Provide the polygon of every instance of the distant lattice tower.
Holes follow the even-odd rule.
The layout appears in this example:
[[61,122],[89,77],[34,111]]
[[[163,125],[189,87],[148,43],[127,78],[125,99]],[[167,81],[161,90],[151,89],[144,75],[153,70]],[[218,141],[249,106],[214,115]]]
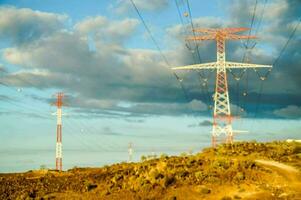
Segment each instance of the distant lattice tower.
[[192,31],[203,34],[188,37],[187,40],[194,40],[198,41],[211,40],[216,40],[217,52],[217,61],[208,63],[199,64],[177,67],[171,68],[174,70],[194,70],[215,69],[217,70],[216,75],[216,82],[214,98],[213,128],[212,131],[212,144],[214,148],[217,142],[217,137],[224,135],[227,143],[233,143],[233,133],[235,132],[232,128],[232,120],[233,118],[231,114],[227,78],[227,69],[252,68],[271,68],[271,65],[262,65],[245,63],[229,62],[226,61],[225,48],[226,39],[227,40],[255,39],[257,37],[253,36],[237,35],[233,33],[249,30],[249,28],[223,28],[219,29],[206,28],[202,29],[196,29]]
[[128,146],[128,153],[129,159],[128,157],[128,162],[132,162],[133,158],[133,146],[131,142],[130,142]]
[[55,95],[56,97],[57,98],[55,103],[54,103],[57,107],[57,112],[55,113],[57,116],[57,123],[56,140],[56,170],[62,171],[63,166],[62,161],[62,110],[64,93],[63,93],[60,92]]

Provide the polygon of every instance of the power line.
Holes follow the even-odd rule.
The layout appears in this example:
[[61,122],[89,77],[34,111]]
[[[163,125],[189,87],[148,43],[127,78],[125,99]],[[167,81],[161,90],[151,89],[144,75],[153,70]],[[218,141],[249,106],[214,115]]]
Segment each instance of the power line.
[[[169,67],[168,66],[169,71],[171,66],[166,57],[163,53],[160,47],[156,41],[154,37],[141,14],[138,8],[134,2],[135,1],[131,0],[130,1],[139,17],[141,21],[148,33],[159,52],[162,58]],[[171,71],[172,73],[179,82],[181,88],[187,101],[189,101],[189,100],[186,89],[183,86],[182,81],[178,75],[173,71]]]
[[255,30],[255,34],[253,35],[257,35],[258,32],[262,22],[265,11],[266,5],[268,0],[265,0],[264,3],[263,7],[259,20],[257,24],[257,26]]
[[[248,35],[250,38],[252,30],[254,24],[256,13],[257,8],[258,0],[255,0],[255,4],[254,6],[252,15],[251,20],[250,27]],[[250,39],[248,38],[246,43],[244,44],[245,50],[242,60],[243,63],[246,59],[247,52],[248,53],[250,53],[249,50],[250,49],[252,50],[256,45],[257,44],[256,42],[250,47],[249,44]],[[232,70],[228,70],[237,81],[241,79],[246,71],[247,70],[241,70],[241,68],[238,76],[233,73]],[[263,11],[260,20],[260,24],[263,16]],[[259,24],[258,23],[257,30],[259,28]],[[259,30],[255,31],[257,32]]]
[[184,25],[184,21],[182,17],[181,13],[178,2],[179,1],[175,0],[175,2],[177,9],[180,20],[182,24],[183,25]]
[[[195,39],[196,37],[196,35],[194,30],[195,30],[192,18],[191,10],[190,7],[189,0],[185,1],[187,2],[187,6],[189,14],[190,24],[191,24],[192,32]],[[200,62],[201,64],[201,59],[199,51],[198,45],[196,41],[194,41],[196,46],[197,54]]]
[[[266,75],[260,75],[258,71],[256,69],[255,71],[256,73],[261,80],[260,90],[258,96],[258,98],[256,104],[254,118],[256,119],[258,115],[259,106],[261,99],[262,101],[263,87],[264,87],[263,82],[267,78],[271,71],[272,70],[268,70],[265,74]],[[301,21],[301,18],[299,18],[298,22],[293,30],[290,35],[288,39],[283,47],[280,52],[278,57],[277,57],[273,63],[273,66],[275,66],[278,62],[285,51],[292,38],[293,38],[296,32]]]
[[132,4],[140,19],[149,35],[151,39],[155,45],[163,59],[167,64],[169,66],[171,66],[167,59],[163,53],[160,47],[156,41],[150,30],[141,14],[133,0],[130,0]]
[[[205,76],[205,72],[201,71],[197,71],[200,79],[199,78],[200,83],[202,96],[205,96],[206,105],[207,104],[209,109],[208,110],[210,113],[210,95],[208,89],[208,84],[207,80],[210,78]],[[193,36],[196,37],[194,29],[194,26],[192,18],[192,14],[189,2],[189,0],[186,0],[187,10],[188,8],[188,14],[190,21],[189,21],[191,28]],[[200,64],[202,62],[199,50],[198,42],[194,41],[196,47],[197,55]],[[175,0],[175,1],[180,19],[184,27],[185,25],[183,21],[182,17],[177,0]],[[190,47],[186,44],[187,47],[192,54],[195,64],[196,64],[199,62],[195,59],[194,52],[192,52]],[[201,80],[201,78],[204,82],[202,84]],[[188,43],[189,44],[190,44],[189,40]],[[184,4],[184,1],[183,2]]]
[[273,63],[274,66],[279,60],[283,54],[292,38],[294,37],[295,33],[296,32],[301,21],[301,16],[298,21],[298,22],[293,30],[290,35],[287,41],[281,50],[279,55],[275,60]]
[[[20,101],[17,101],[8,97],[8,98],[5,102],[14,106],[16,106],[16,108],[22,109],[21,111],[30,111],[37,116],[44,119],[48,119],[50,117],[46,117],[48,116],[46,113],[36,109],[36,107],[30,106],[29,105],[24,103]],[[16,112],[14,112],[14,114],[19,114]],[[17,110],[19,111],[21,110]]]
[[[29,104],[29,105],[19,101],[17,105],[17,101],[9,100],[6,102],[15,106],[20,109],[20,108],[25,111],[26,110],[28,110],[32,112],[33,113],[27,113],[30,114],[33,116],[39,117],[42,118],[50,119],[50,114],[45,112],[45,113],[39,110],[32,106],[33,107],[29,106],[32,104]],[[14,87],[1,82],[0,84],[1,84],[9,89],[13,91],[17,91],[16,90],[12,88]],[[25,82],[31,85],[35,85],[30,82],[27,81],[19,76],[18,75],[18,79],[25,83]],[[90,126],[84,126],[84,124],[83,123],[84,128],[84,130],[90,132]],[[109,149],[104,149],[103,147],[99,145],[94,143],[96,145],[93,145],[99,147],[97,148],[102,148],[102,150],[107,150]],[[77,130],[82,130],[83,128],[79,127],[76,122],[74,122],[74,126],[76,126],[80,129]],[[28,114],[26,113],[19,113],[22,114]],[[25,105],[20,105],[23,104]],[[42,113],[44,114],[41,114]],[[33,114],[35,115],[32,115]]]
[[[70,120],[70,118],[67,119],[65,123],[68,124],[68,128],[70,129],[76,130],[74,131],[79,133],[73,135],[75,135],[80,139],[80,142],[86,141],[89,138],[86,135],[84,136],[81,135],[81,130],[85,130],[85,133],[90,132],[89,130],[82,127],[77,123],[73,120]],[[92,139],[94,140],[90,140],[86,142],[88,143],[83,142],[85,143],[84,145],[90,149],[93,149],[92,146],[103,151],[107,151],[109,149],[104,148],[104,146],[103,145],[99,145],[96,141],[96,140]],[[70,121],[71,122],[72,125],[69,125]]]
[[[255,1],[255,6],[254,7],[251,21],[251,25],[249,30],[249,34],[248,34],[250,37],[253,26],[255,18],[257,6],[258,0]],[[250,41],[248,38],[247,43],[247,47],[249,45],[249,41]]]
[[[90,135],[94,135],[96,138],[97,141],[99,139],[101,141],[106,141],[106,143],[108,146],[108,148],[112,148],[116,147],[116,143],[112,143],[114,142],[108,140],[108,138],[105,138],[103,134],[102,137],[102,138],[98,135],[100,134],[93,134],[93,132],[95,133],[99,132],[92,126],[88,125],[81,120],[77,120],[80,124],[76,123],[81,126],[82,126],[84,132],[86,133],[90,133]],[[110,150],[108,149],[103,146],[99,146],[103,149]],[[95,143],[96,143],[96,141],[92,141]],[[98,142],[97,145],[99,148]],[[75,121],[75,120],[76,119],[72,120]]]
[[[36,107],[30,105],[32,105],[33,104],[28,104],[21,102],[15,101],[11,99],[8,99],[6,102],[10,104],[16,106],[14,107],[18,108],[18,111],[23,111],[25,112],[20,112],[20,114],[30,114],[31,116],[43,118],[50,119],[50,113],[47,113],[37,109]],[[83,122],[84,129],[81,127],[75,122],[71,124],[73,125],[68,127],[75,127],[79,128],[76,130],[85,130],[85,132],[93,133],[89,131],[91,127],[91,126],[86,126],[85,127]],[[93,146],[97,147],[103,150],[107,151],[110,149],[103,147],[105,146],[100,145],[93,140],[92,144],[94,144]],[[13,86],[8,85],[5,83],[1,83],[2,85],[15,92],[17,91],[13,88]],[[76,137],[82,136],[78,134],[73,134],[76,135],[78,136]],[[22,79],[23,83],[27,81],[23,79]],[[26,112],[24,111],[30,111],[30,113]],[[31,84],[32,83],[28,82],[27,83]],[[17,78],[19,78],[21,79],[20,77]],[[15,111],[14,113],[16,113]],[[110,146],[109,148],[111,148]],[[21,109],[23,110],[20,110]],[[41,114],[42,113],[44,114]]]
[[[247,60],[249,61],[249,55],[256,45],[258,43],[254,42],[254,43],[250,48],[249,43],[249,38],[248,38],[246,43],[244,44],[245,50],[242,60],[243,63],[244,61],[245,63],[247,54],[248,54],[248,56]],[[255,0],[255,4],[254,6],[252,15],[251,20],[250,27],[248,35],[249,37],[251,36],[251,32],[254,24],[256,13],[257,8],[258,0]],[[243,96],[246,97],[242,99],[243,110],[246,105],[246,104],[248,96],[248,88],[249,90],[248,79],[249,78],[248,74],[247,74],[246,83],[245,91],[243,92]],[[236,80],[238,79],[240,80],[244,75],[248,71],[246,70],[242,70],[244,71],[240,71],[239,76],[237,77],[230,71]],[[255,30],[255,35],[257,34],[259,27],[263,18],[263,14],[264,10],[263,10],[261,15],[260,20],[257,27],[257,30]],[[240,106],[239,103],[238,106]],[[265,9],[265,6],[264,7]]]

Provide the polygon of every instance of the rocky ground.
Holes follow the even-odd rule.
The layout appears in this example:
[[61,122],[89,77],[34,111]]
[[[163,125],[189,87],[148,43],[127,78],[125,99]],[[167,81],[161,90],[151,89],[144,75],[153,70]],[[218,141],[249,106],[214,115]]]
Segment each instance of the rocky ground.
[[211,148],[205,149],[198,154],[186,156],[163,156],[138,163],[122,163],[100,168],[76,168],[61,172],[50,170],[31,171],[24,173],[0,174],[0,199],[102,199],[106,200],[117,199],[144,199],[189,200],[204,199],[208,200],[255,199],[277,199],[286,200],[301,199],[301,143],[273,142],[269,143],[241,142],[230,145],[222,145],[215,149]]

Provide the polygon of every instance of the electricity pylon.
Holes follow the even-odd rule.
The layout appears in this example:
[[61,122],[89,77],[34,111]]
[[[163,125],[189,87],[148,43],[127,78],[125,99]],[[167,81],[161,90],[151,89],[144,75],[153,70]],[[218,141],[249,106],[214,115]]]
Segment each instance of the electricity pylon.
[[130,142],[128,146],[128,153],[129,159],[128,157],[128,162],[132,162],[133,156],[133,146],[131,142]]
[[208,63],[197,64],[185,66],[175,67],[171,69],[176,70],[195,70],[216,69],[216,82],[214,98],[213,128],[212,131],[212,144],[214,148],[216,146],[217,138],[218,137],[223,134],[226,136],[226,143],[233,143],[233,136],[232,121],[233,117],[231,115],[229,95],[228,90],[227,73],[227,69],[252,68],[272,68],[272,65],[262,65],[246,63],[230,62],[226,61],[226,53],[225,46],[226,40],[256,39],[255,36],[238,35],[234,33],[249,30],[249,28],[220,28],[222,29],[205,28],[192,30],[195,32],[204,34],[194,36],[190,36],[186,39],[189,40],[201,41],[208,40],[216,40],[217,52],[217,61]]
[[55,113],[57,116],[57,122],[56,147],[56,170],[62,171],[62,110],[64,93],[59,92],[59,93],[56,94],[57,99],[55,103],[54,103],[57,107],[57,112]]

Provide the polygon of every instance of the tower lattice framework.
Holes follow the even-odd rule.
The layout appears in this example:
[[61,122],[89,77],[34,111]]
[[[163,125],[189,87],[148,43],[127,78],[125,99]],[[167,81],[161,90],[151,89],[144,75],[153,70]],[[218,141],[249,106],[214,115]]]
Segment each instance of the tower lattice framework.
[[186,39],[199,41],[210,40],[216,40],[217,54],[217,58],[216,62],[205,63],[185,66],[171,68],[174,70],[197,70],[212,69],[216,69],[216,77],[215,92],[213,97],[214,99],[213,125],[212,130],[212,145],[215,147],[217,143],[217,137],[224,135],[227,143],[233,143],[233,133],[235,132],[232,128],[232,120],[233,118],[231,114],[229,94],[227,78],[227,69],[254,68],[271,68],[271,65],[262,65],[246,63],[230,62],[226,62],[226,51],[225,46],[226,40],[256,39],[255,36],[238,35],[234,33],[249,30],[249,28],[224,28],[218,29],[206,28],[201,29],[196,29],[192,31],[196,32],[201,34],[195,36],[191,36]]
[[62,110],[64,94],[60,92],[56,94],[56,99],[57,97],[55,104],[57,106],[57,110],[56,115],[57,115],[57,119],[56,144],[56,170],[62,171],[63,166],[62,161]]

